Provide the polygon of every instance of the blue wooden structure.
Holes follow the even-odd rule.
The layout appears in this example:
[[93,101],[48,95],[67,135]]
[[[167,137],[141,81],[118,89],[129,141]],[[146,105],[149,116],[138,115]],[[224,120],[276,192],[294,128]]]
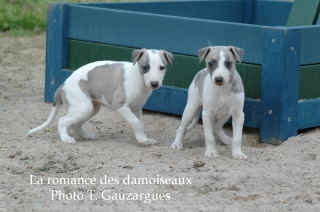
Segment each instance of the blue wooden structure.
[[[296,136],[299,129],[320,126],[320,91],[312,89],[315,84],[319,84],[320,74],[320,25],[296,26],[286,27],[292,4],[289,0],[201,0],[199,1],[178,1],[127,3],[96,3],[92,4],[61,3],[51,4],[48,9],[46,64],[45,101],[51,103],[55,91],[71,72],[80,65],[95,59],[117,59],[117,55],[126,52],[130,60],[130,53],[125,49],[140,48],[150,48],[165,49],[174,53],[176,57],[173,70],[168,72],[168,81],[162,88],[154,92],[146,104],[145,109],[181,115],[185,106],[187,95],[187,86],[196,72],[205,65],[197,63],[197,52],[199,48],[211,45],[233,45],[245,49],[245,56],[239,69],[246,88],[246,94],[245,109],[245,126],[260,129],[260,141],[271,143],[279,143],[292,136]],[[183,64],[190,60],[196,67],[189,70],[182,70]],[[95,50],[100,48],[102,53],[97,57],[92,57]],[[73,62],[84,55],[86,61]],[[77,49],[78,44],[83,47]]]

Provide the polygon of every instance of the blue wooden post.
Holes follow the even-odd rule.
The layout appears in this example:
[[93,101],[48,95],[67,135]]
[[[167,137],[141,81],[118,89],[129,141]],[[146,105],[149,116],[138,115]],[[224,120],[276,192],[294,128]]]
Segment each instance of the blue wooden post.
[[300,48],[300,31],[297,29],[280,29],[266,29],[264,35],[264,51],[262,67],[261,92],[262,113],[260,131],[260,138],[262,142],[275,143],[275,144],[280,143],[288,138],[297,134],[298,125],[297,121],[298,107],[299,83]]
[[47,26],[46,43],[46,63],[45,86],[45,102],[52,102],[55,91],[59,85],[63,82],[64,78],[63,74],[61,71],[67,64],[67,38],[66,34],[67,26],[67,4],[50,4],[48,8]]

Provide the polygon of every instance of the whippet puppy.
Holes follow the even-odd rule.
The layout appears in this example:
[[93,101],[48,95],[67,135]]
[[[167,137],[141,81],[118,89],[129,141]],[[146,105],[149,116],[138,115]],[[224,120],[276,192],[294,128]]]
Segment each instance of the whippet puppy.
[[144,126],[141,119],[142,113],[142,108],[152,91],[162,86],[162,82],[166,72],[166,68],[168,64],[172,65],[173,55],[169,52],[162,50],[157,50],[137,49],[132,52],[132,62],[106,61],[99,61],[90,63],[81,67],[73,72],[59,88],[55,91],[53,106],[50,114],[46,122],[39,126],[29,131],[28,135],[44,129],[53,121],[62,102],[68,106],[68,113],[59,119],[58,124],[58,131],[61,142],[74,143],[77,141],[68,134],[69,127],[78,135],[86,139],[95,139],[96,135],[86,132],[83,128],[83,124],[97,113],[102,105],[118,112],[130,125],[133,128],[136,140],[140,143],[146,145],[150,145],[156,143],[155,139],[148,138],[144,131]]
[[[206,148],[205,156],[212,157],[219,157],[216,148],[216,144],[214,134],[218,136],[225,145],[232,145],[232,154],[233,158],[247,160],[246,155],[241,150],[242,131],[244,120],[243,106],[245,97],[243,84],[241,78],[236,69],[235,65],[236,61],[240,62],[243,56],[243,50],[239,48],[231,46],[210,46],[199,50],[199,57],[200,61],[205,60],[206,68],[197,73],[189,87],[187,104],[184,110],[180,126],[178,127],[175,140],[170,147],[174,149],[182,149],[183,138],[186,132],[192,129],[199,119],[199,114],[202,108],[202,117]],[[233,139],[226,135],[223,129],[224,124],[231,118],[232,116]]]

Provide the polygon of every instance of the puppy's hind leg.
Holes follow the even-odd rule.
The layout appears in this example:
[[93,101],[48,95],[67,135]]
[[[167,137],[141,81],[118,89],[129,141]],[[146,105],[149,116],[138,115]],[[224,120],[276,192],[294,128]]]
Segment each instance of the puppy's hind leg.
[[69,110],[67,114],[59,119],[58,124],[58,130],[60,138],[62,142],[69,143],[75,143],[76,141],[75,139],[68,134],[68,129],[71,127],[79,125],[82,126],[83,123],[90,117],[93,112],[93,106],[90,99],[90,101],[84,101],[78,104],[70,105],[69,106]]
[[83,129],[83,124],[94,116],[99,112],[101,104],[97,102],[92,102],[93,106],[93,110],[91,114],[87,117],[84,117],[82,121],[76,124],[72,125],[72,130],[77,134],[83,138],[85,139],[92,140],[97,139],[97,134],[91,132],[87,132],[87,131]]

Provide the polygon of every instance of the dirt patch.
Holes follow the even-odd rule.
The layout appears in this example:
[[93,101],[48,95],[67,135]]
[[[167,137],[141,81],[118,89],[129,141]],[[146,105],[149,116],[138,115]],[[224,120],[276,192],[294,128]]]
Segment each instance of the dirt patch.
[[[169,144],[173,141],[180,118],[157,113],[145,112],[143,116],[147,133],[158,140],[160,145],[145,147],[138,145],[128,124],[119,115],[103,108],[98,115],[86,125],[88,129],[99,133],[99,139],[92,141],[80,140],[74,145],[63,144],[59,141],[56,128],[56,121],[46,130],[31,137],[26,137],[26,132],[44,121],[49,114],[51,105],[43,102],[45,49],[45,35],[28,38],[18,38],[4,37],[0,38],[0,137],[0,211],[172,211],[320,211],[320,130],[316,129],[291,139],[280,146],[276,146],[257,143],[257,134],[248,130],[244,133],[243,148],[249,159],[245,161],[232,160],[230,148],[222,145],[217,146],[220,157],[216,159],[204,158],[205,151],[202,125],[198,125],[187,137],[182,151],[169,150]],[[131,197],[125,201],[121,198],[127,198],[130,193]],[[59,114],[64,114],[64,109]],[[62,199],[58,200],[59,194]]]

